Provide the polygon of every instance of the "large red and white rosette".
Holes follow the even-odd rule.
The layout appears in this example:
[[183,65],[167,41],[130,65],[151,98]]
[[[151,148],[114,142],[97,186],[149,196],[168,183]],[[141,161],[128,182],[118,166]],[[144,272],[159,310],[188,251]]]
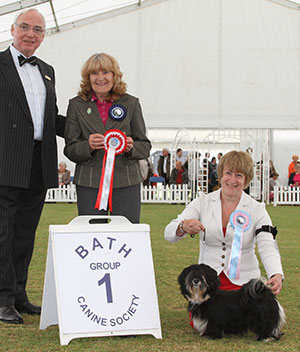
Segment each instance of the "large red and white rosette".
[[105,154],[103,160],[102,171],[97,199],[96,201],[95,208],[101,210],[107,210],[108,202],[110,211],[112,211],[112,197],[113,179],[115,159],[115,155],[121,154],[125,151],[127,144],[126,135],[118,129],[108,130],[104,135],[105,139],[104,138]]

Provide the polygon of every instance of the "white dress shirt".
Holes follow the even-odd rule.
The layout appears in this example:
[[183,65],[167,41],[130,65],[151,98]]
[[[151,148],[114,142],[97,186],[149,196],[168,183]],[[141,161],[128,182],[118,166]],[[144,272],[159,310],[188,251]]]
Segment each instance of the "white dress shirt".
[[22,66],[20,66],[18,58],[19,55],[25,56],[17,50],[12,44],[10,49],[15,65],[20,77],[25,93],[28,104],[33,122],[34,128],[34,140],[42,140],[43,134],[44,121],[44,117],[46,97],[46,88],[41,74],[37,65],[36,66],[26,63]]

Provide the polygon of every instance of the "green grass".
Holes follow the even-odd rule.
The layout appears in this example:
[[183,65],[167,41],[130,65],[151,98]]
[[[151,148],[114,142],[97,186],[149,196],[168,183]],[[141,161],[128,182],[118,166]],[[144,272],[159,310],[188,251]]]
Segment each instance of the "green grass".
[[[150,224],[151,230],[151,236],[161,320],[163,339],[159,341],[152,336],[147,335],[124,339],[117,337],[89,338],[75,339],[66,346],[60,346],[58,326],[52,326],[43,331],[39,330],[39,317],[35,316],[24,315],[25,325],[15,326],[0,323],[0,351],[128,351],[199,351],[203,352],[252,351],[276,352],[281,351],[300,351],[300,310],[299,287],[300,257],[300,208],[288,206],[275,207],[269,206],[268,211],[279,231],[278,239],[285,275],[284,286],[279,298],[287,316],[287,322],[283,330],[284,334],[280,341],[269,343],[255,341],[252,333],[242,337],[234,336],[227,336],[220,340],[209,340],[200,336],[189,327],[186,309],[186,302],[179,292],[177,281],[177,276],[184,267],[193,263],[197,263],[199,251],[198,239],[188,237],[175,244],[164,241],[164,229],[167,223],[183,210],[184,205],[143,204],[141,222]],[[41,219],[36,239],[34,255],[31,263],[28,284],[28,293],[32,302],[41,304],[46,259],[49,224],[66,224],[77,215],[76,204],[46,204]]]

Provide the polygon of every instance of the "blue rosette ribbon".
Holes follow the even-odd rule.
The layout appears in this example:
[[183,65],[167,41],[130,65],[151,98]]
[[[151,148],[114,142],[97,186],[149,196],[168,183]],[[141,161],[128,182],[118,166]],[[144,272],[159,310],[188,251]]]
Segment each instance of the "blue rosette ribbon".
[[236,210],[231,214],[229,219],[230,223],[234,230],[233,239],[230,258],[228,273],[228,277],[232,279],[239,279],[240,275],[240,265],[241,259],[242,245],[243,233],[248,230],[251,225],[251,219],[249,215],[245,212],[240,210]]
[[127,110],[126,109],[123,105],[119,104],[114,104],[110,107],[109,112],[109,114],[110,118],[116,121],[120,121],[124,120],[127,114]]

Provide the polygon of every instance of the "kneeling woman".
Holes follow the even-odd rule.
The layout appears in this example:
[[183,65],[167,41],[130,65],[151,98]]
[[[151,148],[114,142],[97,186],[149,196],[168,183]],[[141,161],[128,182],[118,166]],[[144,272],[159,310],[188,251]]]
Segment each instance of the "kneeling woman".
[[[276,296],[282,289],[283,273],[279,251],[275,238],[276,230],[272,226],[271,220],[265,208],[265,204],[257,202],[243,191],[249,184],[253,177],[253,162],[250,156],[246,152],[231,151],[222,157],[218,166],[218,173],[221,185],[220,189],[207,195],[200,193],[199,197],[192,201],[179,216],[168,224],[165,230],[165,239],[171,242],[177,242],[187,234],[195,235],[199,232],[200,247],[199,263],[207,264],[216,270],[219,276],[221,284],[221,289],[227,290],[238,289],[251,279],[260,277],[260,272],[258,260],[255,254],[255,247],[257,242],[258,250],[268,278],[268,283]],[[233,241],[237,241],[241,239],[240,246],[232,246]],[[233,256],[238,260],[232,261]],[[231,248],[240,248],[237,251]]]

